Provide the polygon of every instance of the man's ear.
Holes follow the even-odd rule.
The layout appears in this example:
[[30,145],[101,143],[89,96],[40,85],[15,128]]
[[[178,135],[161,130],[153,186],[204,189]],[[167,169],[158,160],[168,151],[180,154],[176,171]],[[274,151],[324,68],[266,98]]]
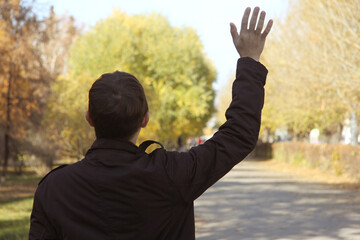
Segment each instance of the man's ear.
[[147,112],[144,117],[141,125],[141,128],[145,128],[147,125],[149,121],[149,112]]
[[85,115],[85,119],[86,119],[90,126],[94,127],[94,125],[89,113],[89,111],[86,111]]

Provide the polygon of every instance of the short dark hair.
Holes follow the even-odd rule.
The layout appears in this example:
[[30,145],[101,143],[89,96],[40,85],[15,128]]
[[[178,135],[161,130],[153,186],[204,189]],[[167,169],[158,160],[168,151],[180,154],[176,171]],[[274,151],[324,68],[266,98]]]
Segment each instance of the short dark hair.
[[89,113],[90,117],[93,122],[97,139],[98,138],[116,138],[129,140],[132,135],[140,128],[144,117],[148,110],[148,106],[143,87],[136,77],[125,72],[115,71],[116,72],[103,74],[101,77],[94,82],[89,92]]

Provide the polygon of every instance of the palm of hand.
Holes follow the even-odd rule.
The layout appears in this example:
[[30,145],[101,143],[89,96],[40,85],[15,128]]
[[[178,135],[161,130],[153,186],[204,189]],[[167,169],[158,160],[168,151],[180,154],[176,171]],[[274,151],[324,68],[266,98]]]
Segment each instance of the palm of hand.
[[235,46],[237,50],[241,57],[250,57],[257,61],[259,61],[260,56],[264,48],[266,38],[271,29],[273,23],[270,19],[263,33],[261,32],[263,27],[266,13],[263,10],[260,15],[259,21],[257,22],[258,15],[260,10],[257,6],[253,12],[253,14],[250,21],[249,28],[248,27],[249,16],[251,11],[250,7],[246,9],[242,19],[241,29],[239,34],[236,27],[234,23],[230,23],[231,29],[231,33],[233,40]]

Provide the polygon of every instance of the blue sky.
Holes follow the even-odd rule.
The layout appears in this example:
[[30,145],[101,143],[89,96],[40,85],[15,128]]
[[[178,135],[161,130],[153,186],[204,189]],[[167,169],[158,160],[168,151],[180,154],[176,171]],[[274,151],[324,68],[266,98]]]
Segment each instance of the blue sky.
[[[234,22],[237,26],[241,22],[242,14],[247,6],[253,7],[258,6],[267,12],[267,19],[274,18],[281,18],[285,16],[289,0],[185,0],[104,0],[100,1],[88,0],[38,0],[38,2],[47,5],[53,5],[57,14],[67,13],[75,17],[79,23],[89,26],[94,25],[97,21],[106,17],[112,13],[113,9],[119,9],[128,14],[144,14],[154,12],[160,13],[167,18],[173,26],[191,26],[197,31],[204,45],[204,50],[209,58],[212,60],[217,70],[218,76],[217,82],[213,85],[215,89],[219,89],[231,77],[235,70],[236,62],[238,55],[233,45],[229,30],[229,23]],[[276,32],[276,24],[271,31]]]

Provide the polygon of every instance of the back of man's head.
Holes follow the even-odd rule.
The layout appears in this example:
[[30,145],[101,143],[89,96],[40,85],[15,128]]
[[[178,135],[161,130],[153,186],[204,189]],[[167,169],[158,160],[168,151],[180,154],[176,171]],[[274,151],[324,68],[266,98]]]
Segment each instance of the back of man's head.
[[123,72],[116,71],[113,73],[108,73],[104,74],[94,82],[89,92],[89,115],[95,128],[96,138],[115,138],[128,140],[133,135],[140,129],[144,117],[148,110],[148,106],[143,87],[137,79],[133,75]]

